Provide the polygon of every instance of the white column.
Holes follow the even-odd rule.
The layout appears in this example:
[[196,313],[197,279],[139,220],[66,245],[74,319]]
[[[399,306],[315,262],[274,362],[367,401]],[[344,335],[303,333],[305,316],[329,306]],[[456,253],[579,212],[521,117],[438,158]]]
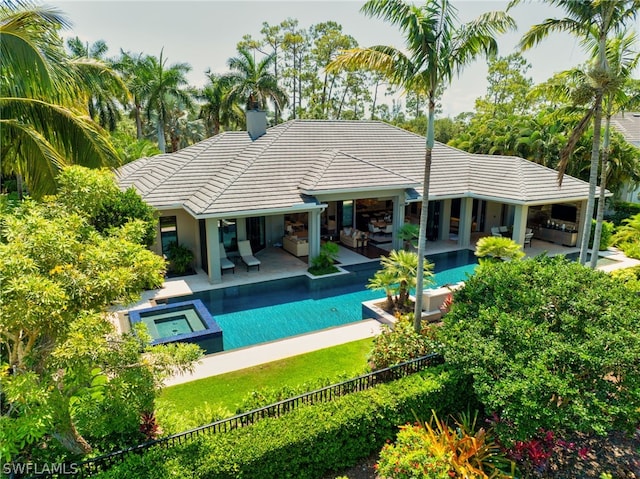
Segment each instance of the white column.
[[208,277],[210,284],[219,283],[222,281],[219,248],[219,234],[218,219],[212,218],[208,218],[205,220],[206,224],[207,252],[208,262]]
[[524,240],[526,231],[528,212],[528,206],[516,205],[515,207],[512,239],[519,244],[524,245]]
[[583,230],[583,226],[585,219],[585,215],[587,203],[587,199],[578,203],[578,211],[576,228],[578,232],[576,245],[579,247],[582,243]]
[[398,251],[403,249],[403,240],[399,236],[398,231],[404,223],[405,207],[405,198],[404,193],[402,195],[394,196],[392,200],[393,202],[393,213],[392,220],[393,218],[392,233],[392,248]]
[[319,209],[309,210],[308,217],[308,234],[309,250],[308,263],[311,267],[311,260],[320,254],[321,234],[321,210]]
[[458,245],[462,247],[466,247],[470,245],[470,239],[473,211],[473,198],[465,197],[467,198],[461,198],[460,213],[458,232]]

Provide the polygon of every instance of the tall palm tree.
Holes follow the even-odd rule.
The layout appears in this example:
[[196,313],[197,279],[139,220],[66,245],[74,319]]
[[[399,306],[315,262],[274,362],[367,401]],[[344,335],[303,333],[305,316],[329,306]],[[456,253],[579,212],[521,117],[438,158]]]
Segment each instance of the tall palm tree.
[[69,27],[66,18],[57,10],[49,7],[33,6],[24,2],[5,2],[0,7],[0,118],[0,150],[3,174],[13,174],[25,180],[32,196],[36,197],[55,192],[55,178],[60,169],[69,164],[78,164],[91,167],[119,165],[119,159],[105,132],[87,116],[85,102],[87,86],[78,70],[66,56],[57,32],[62,27]]
[[87,103],[90,118],[97,120],[101,126],[113,132],[118,122],[121,118],[121,105],[127,105],[129,94],[125,85],[120,77],[109,73],[110,69],[106,57],[108,48],[105,42],[101,40],[97,41],[92,44],[84,43],[77,36],[67,40],[67,47],[74,61],[74,65],[81,71],[94,74],[85,75],[89,83]]
[[244,115],[241,109],[235,104],[227,105],[226,98],[231,85],[227,77],[208,72],[209,83],[203,88],[197,96],[198,99],[205,102],[200,106],[200,116],[204,121],[208,136],[213,136],[220,133],[221,127],[233,124],[235,125],[244,123]]
[[[607,60],[606,49],[607,38],[614,33],[622,30],[626,23],[635,19],[640,8],[640,0],[545,0],[550,4],[564,10],[566,17],[558,19],[548,18],[542,23],[533,25],[520,41],[521,49],[529,49],[554,32],[568,32],[577,36],[586,44],[595,38],[597,49],[596,61],[590,74],[595,86],[595,98],[592,111],[594,130],[589,180],[589,195],[584,218],[579,260],[582,265],[586,263],[591,227],[591,220],[594,211],[600,153],[603,96],[610,81],[610,68]],[[512,0],[510,8],[523,0]]]
[[274,76],[269,70],[275,59],[275,54],[268,55],[257,63],[251,52],[243,47],[238,49],[239,56],[228,59],[228,63],[231,73],[226,75],[226,79],[231,85],[226,99],[229,104],[236,102],[245,104],[247,110],[257,108],[266,109],[268,100],[272,100],[280,111],[287,103],[287,93],[279,87]]
[[151,70],[147,85],[148,97],[146,107],[148,120],[155,118],[158,143],[159,150],[164,153],[166,149],[165,129],[168,123],[169,103],[171,99],[180,101],[185,108],[193,108],[192,94],[182,87],[187,86],[186,74],[192,68],[186,63],[177,63],[167,67],[166,60],[163,56],[162,50],[159,59],[152,57],[148,59]]
[[152,71],[153,67],[151,57],[147,55],[130,53],[121,50],[120,56],[114,63],[114,70],[120,72],[128,89],[131,94],[131,97],[136,127],[136,137],[139,141],[143,139],[143,124],[144,108],[150,95]]
[[[600,192],[596,217],[596,227],[594,232],[593,245],[594,250],[590,262],[591,268],[596,268],[598,257],[595,253],[600,243],[604,218],[605,200],[605,190],[609,173],[610,143],[610,125],[612,115],[618,111],[623,110],[629,105],[638,104],[638,97],[628,97],[623,87],[640,62],[640,52],[634,49],[637,43],[637,35],[633,32],[622,31],[607,41],[606,52],[610,70],[610,76],[611,80],[603,98],[605,122],[602,156]],[[592,43],[592,51],[596,51],[599,45]]]
[[[428,111],[423,192],[419,233],[417,278],[416,291],[422,291],[432,154],[434,143],[434,125],[437,95],[440,89],[449,84],[456,73],[481,54],[493,55],[497,53],[496,34],[515,28],[515,21],[503,12],[489,12],[466,24],[458,24],[456,8],[447,0],[428,0],[424,6],[415,6],[402,0],[369,0],[361,9],[367,15],[380,17],[399,27],[405,37],[406,52],[390,46],[377,46],[347,50],[330,64],[329,69],[348,68],[363,68],[379,72],[393,84],[418,94],[426,95]],[[414,327],[418,332],[421,326],[422,295],[416,294]]]

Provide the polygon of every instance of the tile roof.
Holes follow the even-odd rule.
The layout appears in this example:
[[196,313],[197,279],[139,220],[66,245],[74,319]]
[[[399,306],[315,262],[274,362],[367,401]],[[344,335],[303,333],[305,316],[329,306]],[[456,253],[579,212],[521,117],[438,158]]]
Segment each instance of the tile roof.
[[[228,215],[239,212],[293,208],[309,202],[309,196],[338,191],[354,191],[415,188],[420,192],[424,169],[425,138],[379,121],[293,120],[268,129],[266,134],[252,142],[247,132],[226,132],[174,153],[139,159],[120,168],[117,173],[121,187],[134,186],[148,203],[159,208],[183,206],[195,216]],[[566,176],[562,186],[558,188],[555,171],[520,158],[488,155],[475,155],[438,143],[433,149],[430,189],[432,199],[466,196],[530,204],[581,199],[588,197],[588,183]]]
[[640,147],[640,112],[628,112],[623,114],[619,114],[611,118],[611,125],[623,135],[628,142]]

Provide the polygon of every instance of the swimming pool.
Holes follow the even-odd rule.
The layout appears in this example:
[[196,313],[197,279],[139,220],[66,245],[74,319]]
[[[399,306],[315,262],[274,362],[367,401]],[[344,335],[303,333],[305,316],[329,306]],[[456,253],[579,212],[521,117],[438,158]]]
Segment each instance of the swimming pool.
[[[378,261],[344,267],[350,273],[326,278],[312,279],[302,276],[207,291],[169,299],[169,303],[198,299],[202,301],[223,331],[225,351],[240,348],[355,322],[362,319],[361,302],[384,296],[383,291],[372,291],[364,288],[368,281],[380,267]],[[472,274],[477,264],[477,259],[471,250],[455,251],[426,257],[435,264],[435,287],[464,280],[468,274]]]

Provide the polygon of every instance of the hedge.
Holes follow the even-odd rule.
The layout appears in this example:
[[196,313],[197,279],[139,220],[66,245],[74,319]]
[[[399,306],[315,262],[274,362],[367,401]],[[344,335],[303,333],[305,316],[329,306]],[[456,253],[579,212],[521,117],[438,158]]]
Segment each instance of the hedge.
[[170,477],[216,478],[234,479],[264,477],[293,478],[299,479],[319,477],[326,473],[354,465],[359,460],[381,449],[387,439],[394,439],[399,425],[414,421],[417,417],[424,419],[431,417],[431,410],[435,410],[440,417],[478,407],[469,380],[445,365],[365,391],[344,396],[332,402],[303,407],[277,419],[265,419],[254,425],[224,434],[217,434],[195,440],[189,444],[167,449],[153,449],[140,456],[134,456],[96,477],[104,478],[152,479]]
[[616,226],[620,226],[623,220],[631,217],[637,215],[635,214],[640,214],[640,204],[635,203],[623,202],[619,201],[613,203],[612,206],[613,212],[606,215],[606,219],[612,222]]

